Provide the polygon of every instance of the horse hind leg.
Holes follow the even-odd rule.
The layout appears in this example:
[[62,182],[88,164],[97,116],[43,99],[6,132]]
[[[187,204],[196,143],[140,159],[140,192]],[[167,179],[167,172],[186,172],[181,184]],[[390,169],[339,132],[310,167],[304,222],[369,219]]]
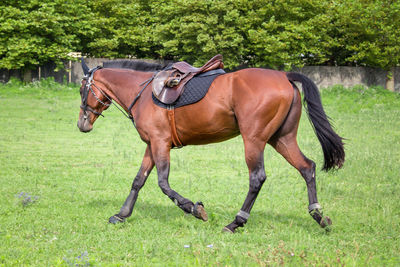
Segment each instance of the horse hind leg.
[[324,217],[322,212],[321,207],[317,199],[316,183],[315,174],[315,163],[303,155],[299,148],[295,139],[287,136],[279,138],[277,141],[271,143],[272,146],[293,166],[298,170],[306,182],[307,188],[308,193],[309,205],[308,209],[310,214],[319,225],[324,228],[332,224],[330,218],[326,216]]
[[329,227],[332,223],[329,217],[323,215],[319,202],[318,204],[316,187],[315,168],[316,166],[314,162],[306,157],[301,151],[296,140],[297,132],[299,122],[301,113],[300,95],[297,89],[296,91],[292,106],[286,119],[280,129],[273,136],[268,143],[279,153],[293,166],[298,170],[306,182],[309,202],[309,208],[308,206],[309,213],[320,226],[329,230]]
[[250,141],[244,137],[245,153],[246,161],[249,171],[249,188],[248,193],[240,211],[237,214],[233,222],[228,225],[224,227],[223,231],[234,233],[238,227],[243,227],[247,221],[250,215],[251,210],[262,186],[266,179],[266,176],[264,166],[264,154],[265,142],[258,142]]

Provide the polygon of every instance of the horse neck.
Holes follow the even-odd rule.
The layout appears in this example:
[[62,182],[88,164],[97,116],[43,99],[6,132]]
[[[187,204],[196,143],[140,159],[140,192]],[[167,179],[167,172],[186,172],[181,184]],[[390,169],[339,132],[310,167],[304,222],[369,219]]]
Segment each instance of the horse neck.
[[142,84],[154,74],[150,72],[143,72],[131,70],[119,69],[101,69],[101,71],[96,79],[97,80],[105,85],[105,93],[121,106],[125,111],[129,112],[128,109],[132,102],[139,93],[143,86]]

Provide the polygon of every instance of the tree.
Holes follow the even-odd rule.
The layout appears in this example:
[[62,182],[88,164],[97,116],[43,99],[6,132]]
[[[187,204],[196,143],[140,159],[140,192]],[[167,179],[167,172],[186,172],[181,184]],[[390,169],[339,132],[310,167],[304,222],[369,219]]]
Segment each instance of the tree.
[[11,69],[28,69],[49,62],[54,62],[61,66],[63,59],[68,58],[68,53],[76,50],[79,46],[79,34],[89,28],[85,22],[85,9],[84,1],[64,1],[60,0],[50,1],[27,0],[29,1],[6,1],[1,3],[0,10],[0,68]]
[[200,65],[218,53],[223,54],[225,65],[231,67],[239,65],[242,61],[242,55],[244,51],[244,39],[239,30],[240,16],[238,11],[234,9],[234,1],[218,1],[201,0],[197,1],[183,0],[174,0],[170,1],[157,1],[152,2],[152,9],[157,20],[153,26],[154,30],[153,36],[156,43],[160,43],[161,47],[158,52],[163,58],[185,60],[196,65]]
[[298,66],[302,66],[307,63],[318,64],[326,60],[324,50],[331,40],[326,30],[326,23],[329,19],[325,11],[328,8],[327,1],[311,0],[299,0],[295,1],[279,0],[273,1],[246,1],[247,5],[244,9],[247,13],[243,18],[241,25],[246,38],[248,40],[246,49],[248,58],[250,65],[257,66],[267,66],[275,68],[281,68],[290,69],[293,65]]
[[99,0],[95,1],[79,0],[28,0],[24,1],[4,0],[0,4],[0,68],[13,69],[30,68],[51,61],[61,65],[63,60],[68,59],[68,52],[81,52],[88,56],[116,58],[124,57],[183,60],[198,66],[202,64],[217,53],[223,54],[226,67],[231,68],[242,65],[290,69],[292,66],[315,65],[355,65],[379,67],[389,70],[400,63],[400,2],[393,0],[216,0]]
[[341,0],[337,2],[332,10],[333,25],[336,31],[331,34],[337,41],[336,49],[341,49],[345,51],[340,58],[336,55],[332,55],[338,60],[339,64],[352,64],[364,66],[373,66],[388,69],[399,64],[400,54],[400,39],[398,38],[400,34],[400,2],[394,1],[361,0],[359,1]]
[[158,58],[159,54],[155,51],[161,46],[154,42],[153,35],[153,25],[156,19],[152,14],[152,11],[148,1],[136,0],[127,0],[123,1],[111,0],[103,0],[90,3],[90,7],[93,11],[97,19],[93,20],[96,31],[94,38],[87,45],[89,53],[94,56],[101,57],[109,57],[114,58],[119,57]]
[[159,20],[155,27],[155,40],[164,46],[158,51],[164,57],[175,58],[189,61],[199,65],[216,53],[222,53],[227,67],[235,67],[241,64],[246,64],[252,66],[267,66],[277,68],[290,68],[294,65],[301,66],[307,63],[319,64],[327,60],[324,49],[331,40],[327,33],[326,23],[330,20],[325,11],[328,6],[326,1],[309,0],[289,1],[285,0],[265,1],[253,1],[249,0],[233,1],[204,1],[174,0],[153,4],[153,10],[157,10],[155,14]]
[[[365,66],[373,66],[388,69],[399,64],[400,54],[400,39],[398,38],[400,34],[400,2],[396,1],[358,0],[360,1],[340,0],[335,2],[330,12],[332,20],[331,35],[336,41],[330,53],[331,61],[335,61],[339,65],[345,65],[347,64]],[[336,51],[342,51],[340,54]]]

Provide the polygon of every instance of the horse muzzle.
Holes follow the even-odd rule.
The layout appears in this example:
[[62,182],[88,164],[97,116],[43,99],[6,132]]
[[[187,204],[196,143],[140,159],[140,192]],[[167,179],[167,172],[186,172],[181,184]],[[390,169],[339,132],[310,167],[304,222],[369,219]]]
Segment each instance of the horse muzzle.
[[81,132],[89,132],[93,129],[93,125],[90,122],[90,117],[85,114],[83,114],[83,115],[79,117],[79,119],[77,123],[77,126]]

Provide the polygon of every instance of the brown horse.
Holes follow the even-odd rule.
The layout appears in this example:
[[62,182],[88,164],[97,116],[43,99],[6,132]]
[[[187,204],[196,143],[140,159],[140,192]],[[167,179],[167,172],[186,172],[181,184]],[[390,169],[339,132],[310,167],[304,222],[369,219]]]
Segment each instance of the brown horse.
[[[246,223],[258,194],[266,178],[264,167],[264,149],[267,143],[283,156],[291,165],[297,169],[305,180],[308,191],[309,204],[308,211],[322,228],[331,224],[329,217],[323,215],[317,200],[315,172],[315,163],[303,155],[298,146],[296,138],[302,109],[300,93],[293,81],[301,82],[307,113],[322,147],[325,160],[323,170],[327,171],[342,166],[345,156],[342,138],[335,133],[323,109],[318,89],[312,81],[303,74],[256,68],[249,68],[218,76],[212,83],[206,95],[200,102],[175,109],[176,132],[183,145],[198,145],[224,141],[241,134],[244,142],[245,150],[245,158],[249,172],[249,190],[244,202],[232,223],[224,227],[225,231],[233,232]],[[158,183],[162,191],[183,211],[203,220],[207,220],[207,215],[201,202],[195,204],[172,189],[168,181],[170,166],[170,150],[174,146],[168,114],[168,110],[155,105],[152,100],[152,91],[148,85],[155,72],[144,71],[150,65],[142,62],[136,70],[104,68],[89,69],[82,60],[85,77],[82,82],[81,91],[82,103],[79,115],[78,126],[83,133],[91,131],[94,123],[104,110],[115,100],[132,120],[141,138],[147,145],[141,166],[133,182],[131,190],[119,213],[110,217],[109,223],[123,222],[131,214],[140,191],[155,164],[158,174]],[[161,66],[157,66],[152,70],[157,70]]]

